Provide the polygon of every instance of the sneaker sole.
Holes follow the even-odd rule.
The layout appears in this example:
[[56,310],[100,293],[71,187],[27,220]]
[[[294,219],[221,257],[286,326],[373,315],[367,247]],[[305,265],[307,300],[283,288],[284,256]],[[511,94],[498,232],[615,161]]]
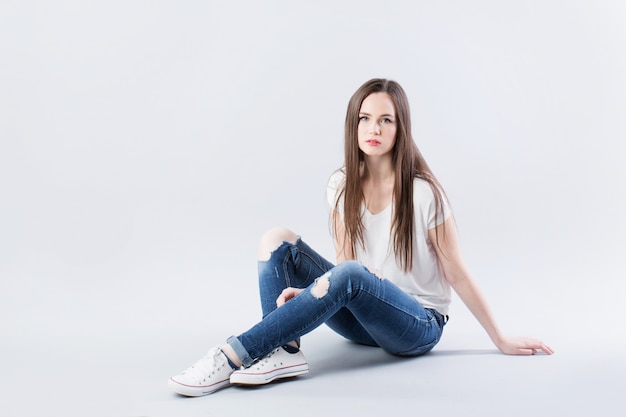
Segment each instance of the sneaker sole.
[[300,365],[295,365],[290,367],[277,369],[264,373],[247,373],[244,371],[237,371],[230,375],[230,384],[253,385],[260,385],[269,383],[277,379],[288,378],[304,374],[309,372],[308,364],[302,364]]
[[226,387],[230,385],[230,380],[228,379],[216,383],[211,385],[205,386],[194,386],[186,385],[176,381],[173,379],[168,379],[168,386],[174,391],[179,394],[184,396],[195,397],[203,396],[208,395],[218,390]]

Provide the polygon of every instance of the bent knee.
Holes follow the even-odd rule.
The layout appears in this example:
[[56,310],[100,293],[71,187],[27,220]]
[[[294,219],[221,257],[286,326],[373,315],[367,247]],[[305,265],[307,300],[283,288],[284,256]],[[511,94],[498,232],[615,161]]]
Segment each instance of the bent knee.
[[364,266],[360,261],[352,260],[347,260],[337,265],[334,269],[339,272],[343,274],[347,273],[351,275],[356,274],[367,269]]
[[360,261],[353,260],[349,260],[341,263],[331,270],[334,272],[334,280],[345,280],[350,281],[352,286],[368,285],[368,283],[376,282],[381,280],[378,276],[373,273]]
[[330,285],[329,279],[332,274],[333,273],[329,271],[315,280],[314,284],[311,290],[311,294],[316,298],[319,299],[325,296],[328,292]]
[[262,261],[266,261],[270,259],[271,253],[279,247],[283,242],[287,242],[295,244],[297,241],[298,236],[291,230],[284,228],[273,228],[264,233],[261,239],[259,247],[258,259]]
[[320,299],[327,295],[331,287],[340,291],[343,288],[350,287],[350,291],[354,293],[359,291],[364,288],[371,286],[371,283],[381,281],[368,271],[366,267],[359,261],[348,260],[343,262],[316,279],[311,289],[311,293],[315,298]]

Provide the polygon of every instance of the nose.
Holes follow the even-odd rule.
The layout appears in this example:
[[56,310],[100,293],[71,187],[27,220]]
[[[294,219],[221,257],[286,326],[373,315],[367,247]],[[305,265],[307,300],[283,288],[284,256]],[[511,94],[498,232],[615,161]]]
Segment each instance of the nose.
[[380,134],[381,130],[381,125],[377,122],[373,121],[370,126],[370,132],[376,134]]

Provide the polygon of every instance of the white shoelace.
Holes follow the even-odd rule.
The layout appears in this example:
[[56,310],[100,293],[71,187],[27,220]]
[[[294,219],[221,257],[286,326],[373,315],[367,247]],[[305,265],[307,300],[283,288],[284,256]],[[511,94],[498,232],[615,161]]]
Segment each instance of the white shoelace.
[[277,348],[268,354],[260,361],[255,364],[257,369],[261,369],[264,365],[269,363],[269,359],[275,354],[279,351],[280,348]]
[[183,372],[195,378],[200,382],[204,381],[212,375],[216,373],[219,369],[227,364],[225,357],[221,354],[221,350],[218,348],[212,348],[205,356]]

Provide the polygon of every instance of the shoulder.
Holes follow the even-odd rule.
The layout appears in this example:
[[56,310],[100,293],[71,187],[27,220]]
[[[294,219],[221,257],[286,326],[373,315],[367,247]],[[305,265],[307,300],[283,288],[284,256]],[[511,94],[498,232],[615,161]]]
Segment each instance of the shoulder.
[[432,189],[429,182],[422,178],[416,176],[413,180],[413,186],[414,190],[418,191],[425,190],[431,190],[432,193]]
[[414,203],[424,203],[428,204],[435,199],[433,187],[429,182],[419,177],[415,177],[413,181],[413,195]]
[[345,179],[345,170],[344,168],[340,168],[332,173],[328,181],[328,188],[331,189],[338,189],[344,181]]
[[450,215],[451,211],[447,198],[443,191],[436,184],[432,184],[428,181],[422,178],[416,177],[413,182],[413,197],[414,207],[416,211],[416,215],[421,215],[428,229],[430,229],[440,224]]
[[343,184],[345,180],[345,172],[344,167],[333,172],[330,177],[328,181],[327,188],[327,197],[328,203],[333,209],[337,204]]

